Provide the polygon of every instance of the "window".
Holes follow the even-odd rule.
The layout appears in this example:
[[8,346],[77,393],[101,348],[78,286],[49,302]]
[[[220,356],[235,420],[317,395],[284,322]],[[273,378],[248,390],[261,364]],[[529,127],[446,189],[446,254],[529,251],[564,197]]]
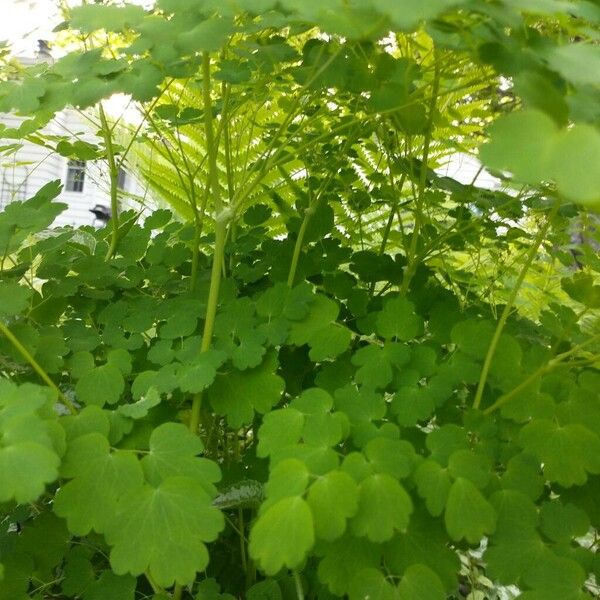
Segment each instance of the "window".
[[67,169],[66,186],[65,184],[66,191],[75,192],[82,192],[84,187],[85,171],[85,161],[69,160]]
[[127,178],[127,174],[125,170],[121,168],[119,168],[118,173],[118,178],[117,185],[120,190],[125,190],[126,186]]

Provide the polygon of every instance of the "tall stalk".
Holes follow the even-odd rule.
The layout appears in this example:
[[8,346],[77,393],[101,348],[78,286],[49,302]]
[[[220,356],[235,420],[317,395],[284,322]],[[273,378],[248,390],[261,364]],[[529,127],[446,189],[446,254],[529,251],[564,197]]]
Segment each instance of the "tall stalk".
[[119,216],[118,193],[118,176],[119,168],[115,156],[112,141],[112,132],[109,126],[102,103],[99,103],[99,111],[101,126],[101,131],[105,144],[107,156],[107,161],[109,173],[111,209],[111,222],[112,226],[111,237],[111,241],[106,255],[105,260],[110,260],[116,252],[119,240]]
[[432,88],[428,110],[428,121],[424,139],[421,167],[418,192],[415,199],[415,222],[408,254],[407,259],[407,265],[402,284],[402,293],[405,295],[408,291],[411,281],[415,274],[418,265],[417,248],[418,240],[422,224],[424,197],[427,179],[427,174],[429,155],[432,138],[434,124],[433,123],[439,94],[440,78],[440,67],[439,60],[434,50],[434,74]]
[[64,394],[52,380],[47,373],[27,349],[4,323],[0,319],[0,333],[4,335],[19,353],[30,365],[38,375],[52,390],[56,392],[59,398],[72,415],[77,414],[77,410],[75,406]]
[[[216,145],[213,127],[211,92],[210,53],[204,53],[203,60],[203,93],[205,133],[208,156],[208,189],[213,202],[215,221],[215,239],[209,293],[200,352],[204,353],[210,349],[212,340],[216,315],[221,278],[221,269],[224,257],[224,251],[227,234],[228,213],[224,208],[219,185],[217,166],[217,157],[218,149]],[[202,393],[197,393],[193,399],[189,428],[193,433],[197,433],[199,428],[202,400]]]
[[481,403],[484,389],[495,352],[501,336],[518,294],[527,273],[532,264],[537,253],[561,204],[557,201],[551,211],[545,223],[540,229],[530,249],[506,304],[498,322],[484,361],[477,388],[473,404],[473,408],[478,409]]

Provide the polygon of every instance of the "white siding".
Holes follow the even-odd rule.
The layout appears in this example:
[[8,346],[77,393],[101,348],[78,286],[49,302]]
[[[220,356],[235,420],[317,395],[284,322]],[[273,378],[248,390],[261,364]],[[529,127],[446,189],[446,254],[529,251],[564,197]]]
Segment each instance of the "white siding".
[[[28,198],[35,194],[46,183],[58,179],[65,185],[67,172],[67,159],[41,146],[28,142],[23,142],[23,147],[15,154],[0,158],[0,211],[10,201]],[[53,226],[70,226],[90,225],[94,223],[94,216],[89,210],[98,204],[110,206],[109,184],[106,163],[102,161],[87,161],[83,190],[79,192],[68,191],[64,189],[57,200],[65,203],[69,206],[54,222]],[[91,132],[90,127],[76,111],[66,110],[60,113],[44,128],[43,132],[52,135],[76,135],[78,139],[94,143],[100,142]],[[145,197],[144,189],[131,173],[127,173],[124,195],[131,194]],[[0,115],[0,121],[10,127],[18,127],[21,119],[12,115]],[[120,203],[122,209],[135,205],[125,196]],[[15,140],[0,140],[0,145],[7,145]]]

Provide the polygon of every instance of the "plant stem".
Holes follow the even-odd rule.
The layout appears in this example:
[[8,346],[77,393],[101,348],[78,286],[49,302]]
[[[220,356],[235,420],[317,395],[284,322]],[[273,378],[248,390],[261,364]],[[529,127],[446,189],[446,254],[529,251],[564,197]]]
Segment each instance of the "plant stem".
[[154,593],[157,594],[164,592],[164,590],[156,583],[154,579],[149,572],[150,571],[146,571],[145,576],[149,583]]
[[301,579],[299,574],[295,568],[292,572],[296,590],[297,598],[299,600],[304,600],[304,593]]
[[110,185],[111,213],[112,230],[110,245],[105,258],[106,261],[113,257],[116,251],[119,242],[118,185],[118,167],[115,158],[112,142],[111,132],[102,103],[99,103],[99,112],[101,124],[101,130],[104,140],[106,148]]
[[182,594],[183,589],[181,585],[177,584],[174,586],[173,593],[173,600],[181,600]]
[[204,115],[205,135],[208,154],[208,179],[214,205],[214,209],[217,214],[221,212],[223,207],[219,186],[217,163],[217,148],[215,144],[215,139],[213,127],[213,117],[212,112],[211,89],[210,56],[206,51],[203,56],[203,93]]
[[298,232],[288,276],[287,285],[290,289],[293,285],[300,256],[307,227],[314,211],[310,206],[305,212],[304,218]]
[[529,251],[519,275],[498,322],[484,361],[477,388],[473,404],[473,408],[478,409],[481,403],[484,389],[495,352],[501,336],[520,289],[527,273],[545,237],[554,217],[557,213],[561,203],[557,201],[551,211],[544,225],[540,229]]
[[238,507],[239,528],[240,532],[240,554],[241,558],[242,568],[245,574],[247,574],[248,570],[245,541],[244,533],[245,531],[245,527],[243,509],[242,507]]
[[429,154],[432,139],[433,129],[433,124],[439,92],[440,80],[440,66],[436,51],[434,51],[434,75],[430,100],[428,110],[428,122],[425,134],[424,141],[418,192],[416,197],[415,216],[415,222],[411,238],[411,242],[407,259],[407,265],[402,283],[402,294],[406,295],[417,268],[418,260],[416,254],[419,234],[421,227],[423,204],[425,190],[427,179],[427,174]]
[[[217,166],[217,149],[215,142],[213,127],[211,96],[210,63],[210,56],[207,52],[203,55],[203,92],[205,119],[205,134],[207,143],[209,172],[208,177],[208,188],[212,197],[215,216],[215,243],[212,264],[210,286],[200,352],[207,352],[211,345],[216,315],[221,278],[221,269],[224,257],[224,251],[227,234],[227,220],[223,212],[223,204],[220,193]],[[193,399],[189,428],[193,433],[197,434],[200,421],[202,398],[202,393],[197,393]]]
[[568,358],[586,346],[600,338],[599,333],[588,340],[557,356],[544,365],[540,367],[526,378],[526,379],[509,392],[499,397],[495,403],[485,409],[483,413],[487,415],[493,412],[507,403],[519,394],[538,378],[560,366]]
[[0,331],[23,357],[46,384],[58,394],[58,396],[63,403],[73,415],[77,414],[77,410],[75,406],[64,394],[52,380],[46,372],[25,347],[21,343],[4,323],[0,320]]

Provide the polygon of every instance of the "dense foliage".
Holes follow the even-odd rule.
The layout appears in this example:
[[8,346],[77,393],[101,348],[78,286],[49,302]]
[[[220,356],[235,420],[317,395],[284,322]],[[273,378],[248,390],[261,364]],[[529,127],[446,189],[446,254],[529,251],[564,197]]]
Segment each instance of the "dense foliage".
[[[89,3],[68,13],[60,35],[77,48],[52,64],[41,64],[16,74],[7,66],[0,87],[0,110],[25,117],[18,128],[2,127],[8,154],[26,139],[70,158],[107,161],[114,216],[107,228],[48,229],[62,209],[60,182],[51,182],[26,202],[11,202],[0,216],[0,600],[79,598],[86,600],[327,598],[425,600],[496,598],[510,593],[526,600],[579,600],[597,596],[600,475],[600,291],[593,210],[600,200],[600,7],[596,2],[540,0],[469,1],[365,0],[158,0],[156,9]],[[149,212],[119,211],[118,171],[124,164],[143,170],[151,187],[170,207]],[[434,170],[449,156],[479,149],[482,160],[503,182],[495,191],[459,182]],[[45,133],[43,126],[67,105],[83,110],[99,132],[99,143]],[[112,121],[100,101],[118,92],[129,94],[144,118],[138,126]]]

